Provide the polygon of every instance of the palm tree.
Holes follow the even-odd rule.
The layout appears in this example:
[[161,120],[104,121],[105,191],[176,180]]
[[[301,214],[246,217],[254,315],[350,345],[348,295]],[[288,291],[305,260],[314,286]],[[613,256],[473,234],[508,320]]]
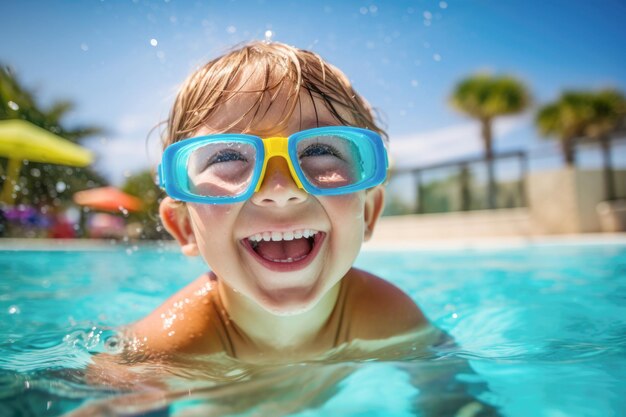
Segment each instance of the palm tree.
[[493,119],[499,116],[520,113],[526,109],[530,101],[530,96],[525,86],[515,78],[508,76],[494,76],[483,74],[478,74],[465,79],[458,83],[451,96],[451,103],[454,108],[476,119],[480,122],[483,143],[488,172],[488,200],[489,208],[495,208],[496,193],[493,164],[493,140],[492,127]]
[[591,117],[585,129],[585,133],[587,137],[598,142],[602,148],[603,158],[603,169],[605,181],[605,194],[607,200],[614,200],[616,196],[615,190],[611,151],[611,146],[610,139],[612,134],[621,128],[626,127],[626,99],[620,92],[610,89],[606,89],[593,94],[591,98]]
[[593,96],[590,92],[572,91],[562,93],[557,101],[547,104],[539,109],[535,121],[541,134],[545,136],[559,138],[564,159],[567,166],[573,166],[575,163],[574,143],[575,139],[583,136],[592,118],[593,114],[592,105]]
[[[10,68],[0,63],[0,120],[7,119],[23,119],[74,142],[80,142],[83,138],[103,132],[101,128],[88,126],[73,128],[67,128],[63,122],[64,117],[75,107],[70,101],[58,101],[45,108],[38,103],[35,94],[21,84],[18,78]],[[69,201],[74,191],[104,184],[106,180],[90,168],[80,168],[31,162],[22,167],[18,182],[21,191],[18,195],[16,202],[40,206],[59,205],[65,201]],[[0,173],[5,170],[7,161],[0,159]]]

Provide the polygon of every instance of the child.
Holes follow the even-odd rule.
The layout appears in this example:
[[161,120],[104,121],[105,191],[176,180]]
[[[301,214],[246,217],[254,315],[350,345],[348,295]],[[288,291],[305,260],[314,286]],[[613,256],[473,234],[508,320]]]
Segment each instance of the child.
[[352,266],[363,242],[370,238],[383,208],[386,169],[385,132],[377,125],[368,104],[356,93],[345,76],[314,53],[278,43],[253,42],[214,60],[192,74],[183,85],[171,110],[159,178],[168,195],[159,206],[163,225],[179,243],[185,256],[202,256],[212,270],[188,285],[148,316],[131,326],[132,348],[145,354],[225,354],[246,361],[296,360],[318,356],[336,347],[355,340],[380,341],[424,329],[428,321],[408,296],[387,281]]

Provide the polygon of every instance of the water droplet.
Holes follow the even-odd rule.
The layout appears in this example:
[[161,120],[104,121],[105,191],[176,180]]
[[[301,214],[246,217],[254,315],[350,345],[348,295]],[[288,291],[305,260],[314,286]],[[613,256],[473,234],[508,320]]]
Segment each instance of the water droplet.
[[16,103],[12,101],[8,101],[7,105],[8,103],[9,108],[15,111],[19,110],[19,105]]
[[127,248],[126,250],[126,254],[128,255],[132,255],[133,253],[133,252],[131,248]]
[[67,186],[65,182],[60,181],[56,183],[55,188],[58,193],[61,193],[66,190]]
[[452,316],[452,318],[457,319],[458,318],[458,314],[457,313],[453,313]]
[[12,315],[21,313],[20,312],[20,310],[18,306],[13,305],[8,308],[8,313]]
[[433,60],[437,62],[440,62],[442,58],[441,59],[441,55],[436,53],[436,54],[433,55]]
[[236,33],[237,29],[235,26],[231,25],[227,27],[226,30],[227,33],[232,34]]
[[378,9],[379,8],[375,5],[370,5],[369,8],[369,12],[373,14],[376,13],[377,13]]
[[440,1],[439,3],[439,7],[442,9],[446,9],[448,7],[448,3],[445,1]]
[[413,87],[417,87],[419,84],[420,83],[416,80],[411,80],[411,86]]
[[428,11],[424,11],[423,15],[425,19],[430,20],[432,19],[432,13]]
[[360,13],[364,15],[368,13],[368,8],[366,7],[362,7],[359,9]]
[[80,48],[82,51],[87,51],[89,50],[89,46],[85,43],[83,43],[85,42],[81,43]]
[[156,39],[152,38],[151,40],[150,38],[150,45],[154,47],[156,47],[158,45],[158,41]]
[[274,33],[270,30],[266,30],[264,36],[265,34],[265,42],[271,42],[273,34]]

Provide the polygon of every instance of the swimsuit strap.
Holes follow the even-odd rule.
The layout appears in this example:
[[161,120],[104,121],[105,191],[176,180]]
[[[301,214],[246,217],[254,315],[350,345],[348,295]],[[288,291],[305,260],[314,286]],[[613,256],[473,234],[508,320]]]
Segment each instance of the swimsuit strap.
[[[226,311],[219,295],[219,291],[216,290],[211,292],[213,301],[211,304],[214,311],[213,317],[217,318],[215,325],[215,329],[222,345],[229,356],[236,357],[236,354],[234,346],[230,333],[234,324],[228,315]],[[218,278],[211,270],[207,274],[209,281],[213,284],[217,284]]]
[[351,288],[350,279],[343,278],[340,284],[340,291],[335,306],[331,315],[330,322],[331,328],[336,328],[334,341],[332,347],[336,347],[350,340],[350,320],[346,318],[352,315],[348,313],[351,309],[350,299],[348,296]]

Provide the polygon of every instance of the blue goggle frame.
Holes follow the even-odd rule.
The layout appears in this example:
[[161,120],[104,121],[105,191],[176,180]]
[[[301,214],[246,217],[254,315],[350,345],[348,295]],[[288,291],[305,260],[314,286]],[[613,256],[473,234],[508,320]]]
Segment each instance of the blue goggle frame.
[[[168,146],[163,153],[162,160],[157,169],[158,183],[170,197],[182,201],[207,204],[231,204],[247,200],[260,188],[269,159],[275,156],[283,157],[286,161],[293,179],[298,187],[313,195],[329,196],[346,194],[373,187],[382,183],[386,178],[388,166],[388,159],[383,140],[378,133],[367,129],[345,126],[330,126],[310,129],[294,133],[288,137],[275,137],[265,138],[244,134],[216,134],[185,139]],[[215,141],[229,141],[249,144],[254,147],[256,157],[249,188],[242,193],[234,196],[205,196],[192,193],[188,184],[187,165],[189,155],[198,148]],[[300,140],[312,137],[334,135],[348,138],[359,150],[361,156],[368,166],[365,177],[356,183],[334,188],[319,188],[309,181],[298,163],[297,145]]]

